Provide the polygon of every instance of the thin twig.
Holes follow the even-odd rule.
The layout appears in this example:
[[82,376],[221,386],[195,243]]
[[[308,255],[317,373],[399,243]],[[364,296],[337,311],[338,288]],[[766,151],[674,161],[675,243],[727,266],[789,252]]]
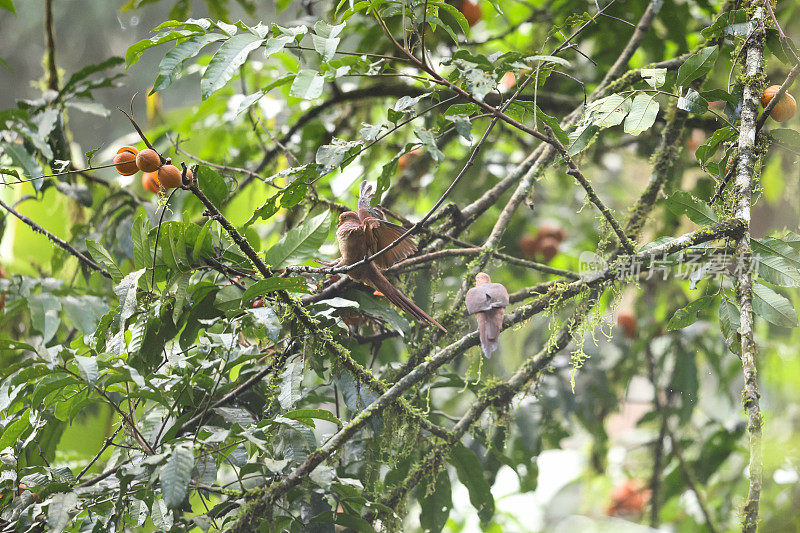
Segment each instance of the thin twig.
[[112,279],[111,274],[105,269],[76,249],[68,243],[37,224],[8,205],[0,199],[0,206],[6,210],[31,228],[35,232],[45,235],[48,239],[62,248],[93,270],[95,270],[108,279]]

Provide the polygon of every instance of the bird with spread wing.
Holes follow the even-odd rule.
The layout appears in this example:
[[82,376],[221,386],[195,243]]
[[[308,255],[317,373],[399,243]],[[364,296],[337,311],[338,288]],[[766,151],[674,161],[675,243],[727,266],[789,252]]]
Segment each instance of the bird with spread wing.
[[[358,212],[348,211],[340,214],[337,232],[337,238],[341,256],[335,264],[340,266],[353,265],[378,252],[405,234],[405,229],[401,226],[388,222],[381,210],[370,205],[374,190],[372,186],[362,182],[358,203]],[[417,246],[413,239],[406,237],[394,247],[372,261],[356,267],[347,272],[347,276],[356,281],[367,285],[380,292],[397,307],[405,311],[423,324],[434,325],[446,332],[444,327],[426,313],[405,295],[392,285],[380,271],[417,252]]]

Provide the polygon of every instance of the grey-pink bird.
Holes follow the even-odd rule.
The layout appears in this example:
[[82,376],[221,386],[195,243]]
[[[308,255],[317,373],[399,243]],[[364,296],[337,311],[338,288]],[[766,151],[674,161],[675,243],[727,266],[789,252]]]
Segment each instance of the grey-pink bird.
[[499,334],[502,328],[505,307],[509,305],[509,296],[505,287],[499,283],[492,283],[489,275],[483,272],[476,274],[476,285],[466,293],[465,302],[469,314],[476,314],[481,345],[485,357],[489,358],[493,352],[497,350]]

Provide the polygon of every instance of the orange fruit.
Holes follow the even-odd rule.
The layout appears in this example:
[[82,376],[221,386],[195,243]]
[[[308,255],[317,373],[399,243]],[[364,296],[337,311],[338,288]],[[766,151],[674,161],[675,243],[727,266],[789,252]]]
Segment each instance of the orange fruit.
[[613,488],[611,496],[611,502],[606,512],[608,516],[619,516],[628,517],[639,516],[643,513],[651,495],[651,491],[645,487],[643,483],[637,479],[628,479]]
[[623,330],[624,335],[628,338],[635,338],[637,335],[637,320],[633,313],[627,311],[623,311],[618,314],[617,321],[618,326]]
[[144,172],[156,172],[162,165],[160,156],[155,150],[149,149],[141,150],[136,157],[136,164],[138,168]]
[[482,9],[478,4],[469,0],[463,0],[458,9],[463,14],[470,28],[482,19]]
[[136,163],[136,159],[138,151],[134,147],[125,146],[120,148],[114,158],[113,162],[118,173],[122,175],[127,176],[135,174],[139,169]]
[[181,171],[175,165],[168,164],[159,168],[157,173],[159,181],[164,188],[168,190],[174,188],[182,187]]
[[527,234],[522,236],[519,241],[519,246],[523,256],[529,259],[533,259],[535,256],[539,249],[539,239],[531,235]]
[[419,156],[420,150],[418,149],[414,149],[402,155],[398,159],[398,168],[402,170],[408,167],[415,158]]
[[145,172],[142,177],[142,185],[144,189],[152,193],[156,194],[160,194],[165,191],[158,179],[157,173],[153,172]]
[[552,226],[545,224],[539,227],[536,237],[540,239],[551,238],[555,240],[559,243],[565,239],[565,233],[562,227],[556,226]]
[[[797,105],[795,100],[789,93],[785,93],[771,111],[770,116],[773,120],[780,122],[785,122],[792,118],[795,113]],[[772,100],[780,88],[779,84],[766,88],[761,97],[762,106],[766,107]]]
[[516,85],[517,81],[515,74],[512,72],[506,72],[502,78],[500,82],[501,87],[504,91],[508,91]]
[[539,251],[541,254],[545,263],[549,263],[558,252],[559,246],[559,241],[555,238],[551,236],[542,238],[539,242]]

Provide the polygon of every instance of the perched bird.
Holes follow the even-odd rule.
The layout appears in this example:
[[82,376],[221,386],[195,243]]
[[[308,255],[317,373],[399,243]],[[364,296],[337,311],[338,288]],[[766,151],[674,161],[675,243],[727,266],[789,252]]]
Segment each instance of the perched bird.
[[[362,182],[358,204],[358,212],[348,211],[340,214],[337,232],[337,237],[341,258],[335,263],[341,266],[355,264],[383,249],[406,232],[402,226],[388,222],[381,210],[370,205],[370,200],[373,194],[373,187]],[[392,303],[409,314],[422,323],[434,325],[446,332],[444,327],[426,313],[388,281],[379,269],[384,269],[417,252],[416,242],[407,237],[396,246],[373,261],[350,270],[347,274],[353,280],[367,285],[380,292]]]
[[465,301],[469,314],[477,314],[478,330],[482,349],[486,358],[490,357],[493,352],[497,350],[499,333],[502,328],[504,309],[509,305],[509,296],[505,287],[499,283],[492,283],[488,274],[481,272],[476,275],[476,285],[467,291]]

